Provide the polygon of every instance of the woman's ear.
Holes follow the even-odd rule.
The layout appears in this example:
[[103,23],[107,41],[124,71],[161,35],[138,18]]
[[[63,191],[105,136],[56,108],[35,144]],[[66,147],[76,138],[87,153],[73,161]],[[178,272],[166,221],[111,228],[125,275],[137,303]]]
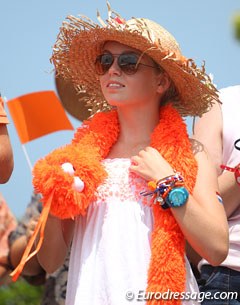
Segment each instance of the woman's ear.
[[158,77],[159,78],[158,83],[158,85],[157,92],[162,95],[169,89],[171,82],[170,78],[169,77],[166,73],[162,72],[164,73],[160,73]]

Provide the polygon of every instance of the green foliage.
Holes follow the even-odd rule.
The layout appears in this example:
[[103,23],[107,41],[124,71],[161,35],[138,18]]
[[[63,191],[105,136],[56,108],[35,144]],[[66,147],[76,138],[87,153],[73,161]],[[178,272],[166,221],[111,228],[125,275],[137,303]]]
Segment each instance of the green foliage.
[[235,36],[238,41],[240,41],[240,12],[239,12],[237,13],[236,13],[233,19],[234,24],[234,28]]
[[33,286],[29,284],[25,281],[21,279],[16,282],[5,286],[1,286],[0,289],[0,304],[3,305],[39,305],[41,301],[42,294],[43,288],[40,286]]

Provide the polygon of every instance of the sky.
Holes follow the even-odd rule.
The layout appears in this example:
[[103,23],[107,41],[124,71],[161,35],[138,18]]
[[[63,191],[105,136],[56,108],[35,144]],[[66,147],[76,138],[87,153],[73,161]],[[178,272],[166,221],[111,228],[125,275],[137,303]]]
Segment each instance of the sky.
[[[53,74],[53,67],[49,60],[55,40],[62,22],[69,15],[77,16],[79,14],[85,15],[97,22],[96,13],[99,9],[102,18],[107,19],[107,8],[105,0],[43,0],[39,1],[31,0],[2,0],[0,4],[1,17],[0,22],[0,93],[9,100],[21,95],[33,92],[47,90],[55,90]],[[207,72],[213,74],[215,83],[219,89],[223,87],[240,84],[240,44],[234,37],[233,25],[232,20],[235,13],[240,11],[240,0],[203,0],[199,1],[187,0],[170,0],[166,1],[158,0],[139,1],[135,0],[122,1],[110,0],[111,7],[126,19],[133,17],[144,17],[156,21],[172,33],[179,43],[184,56],[193,58],[199,66],[205,60]],[[15,164],[13,173],[8,183],[0,186],[0,190],[12,211],[18,218],[22,216],[33,192],[31,172],[11,118],[8,111],[10,122],[8,129],[14,154],[14,160]],[[32,165],[40,158],[43,157],[54,149],[70,142],[73,136],[73,131],[59,131],[31,141],[24,146]],[[74,127],[80,126],[80,122],[68,115]],[[190,129],[191,119],[186,121]]]

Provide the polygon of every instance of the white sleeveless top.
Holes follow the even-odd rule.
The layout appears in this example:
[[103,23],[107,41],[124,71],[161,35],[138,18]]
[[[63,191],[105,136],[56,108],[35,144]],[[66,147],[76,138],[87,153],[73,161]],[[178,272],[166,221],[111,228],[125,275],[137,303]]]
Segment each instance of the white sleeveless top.
[[[135,299],[140,291],[145,291],[147,284],[147,275],[151,252],[150,246],[151,240],[151,234],[153,226],[153,216],[151,208],[145,200],[150,200],[140,195],[140,191],[146,190],[147,186],[145,180],[129,172],[130,159],[106,159],[103,163],[108,173],[108,177],[103,185],[98,188],[98,197],[97,201],[91,204],[85,217],[77,217],[73,242],[71,252],[67,292],[66,305],[134,305],[140,303]],[[189,264],[186,260],[187,280],[186,291],[193,292],[199,290]],[[131,302],[125,298],[127,293],[134,293],[135,297]],[[198,304],[197,302],[191,301],[181,304]],[[141,304],[146,304],[142,300]]]
[[[236,86],[231,86],[220,90],[220,99],[222,103],[223,132],[223,156],[222,163],[230,167],[234,167],[240,163],[240,151],[234,147],[234,142],[240,138],[240,85]],[[227,257],[221,264],[221,266],[225,266],[235,270],[240,271],[240,206],[228,220],[229,232],[229,252]],[[198,267],[200,269],[203,264],[210,264],[205,260],[201,260]],[[240,143],[238,143],[238,147],[240,147]]]

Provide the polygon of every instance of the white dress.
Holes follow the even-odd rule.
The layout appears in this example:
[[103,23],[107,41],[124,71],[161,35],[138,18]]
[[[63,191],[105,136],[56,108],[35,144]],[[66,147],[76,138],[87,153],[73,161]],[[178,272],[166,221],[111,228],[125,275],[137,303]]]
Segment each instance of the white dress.
[[[91,204],[85,217],[78,217],[76,224],[71,253],[68,280],[66,305],[131,305],[140,304],[137,300],[140,291],[145,291],[147,284],[147,272],[151,253],[150,246],[153,223],[152,208],[142,199],[149,200],[149,199],[140,195],[140,191],[146,190],[147,186],[145,180],[129,172],[130,159],[105,159],[103,163],[108,173],[108,177],[105,183],[98,188],[98,197],[97,201]],[[187,265],[187,283],[186,290],[191,292],[198,291],[197,285],[188,262]],[[196,302],[190,301],[181,304],[199,304]],[[126,298],[126,294],[134,299],[130,302]],[[142,305],[146,302],[140,302]]]

